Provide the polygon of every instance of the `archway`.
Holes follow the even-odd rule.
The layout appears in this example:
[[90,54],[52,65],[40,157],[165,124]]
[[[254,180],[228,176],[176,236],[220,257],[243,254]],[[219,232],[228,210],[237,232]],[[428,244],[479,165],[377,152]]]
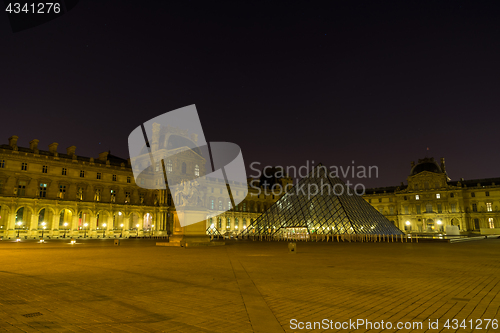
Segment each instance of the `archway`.
[[17,209],[15,216],[15,228],[19,231],[25,231],[29,229],[29,223],[31,220],[31,216],[32,214],[30,210],[24,207],[21,207]]
[[45,230],[49,230],[53,229],[53,223],[54,213],[52,209],[44,208],[43,208],[39,211],[38,216],[38,230],[42,230],[45,226]]
[[148,231],[152,228],[153,222],[153,215],[150,213],[146,213],[143,217],[143,225],[142,227],[144,231]]
[[430,219],[427,219],[426,222],[426,228],[427,232],[434,232],[435,228],[434,224],[434,220]]
[[458,219],[456,218],[452,218],[451,221],[451,225],[453,226],[457,226],[460,231],[460,223]]

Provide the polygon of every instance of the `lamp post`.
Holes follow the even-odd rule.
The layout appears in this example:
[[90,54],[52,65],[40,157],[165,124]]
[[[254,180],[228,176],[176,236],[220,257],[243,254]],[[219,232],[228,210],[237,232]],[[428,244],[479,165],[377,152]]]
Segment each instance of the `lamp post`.
[[154,229],[155,225],[152,225],[151,228],[151,236],[154,236]]
[[19,239],[20,226],[21,228],[22,222],[20,221],[16,223],[18,227],[17,230],[17,236]]
[[122,237],[124,224],[120,224],[121,230],[120,239]]
[[65,228],[65,230],[63,238],[67,237],[66,236],[67,229],[68,223],[66,222],[63,224]]
[[86,234],[88,223],[85,223],[84,226],[84,238],[86,238]]
[[138,239],[139,235],[139,224],[136,224],[137,235],[136,236]]
[[103,238],[105,238],[105,229],[107,225],[106,223],[103,223]]
[[41,226],[42,224],[42,240],[44,236],[44,231],[46,227],[46,222],[42,222]]

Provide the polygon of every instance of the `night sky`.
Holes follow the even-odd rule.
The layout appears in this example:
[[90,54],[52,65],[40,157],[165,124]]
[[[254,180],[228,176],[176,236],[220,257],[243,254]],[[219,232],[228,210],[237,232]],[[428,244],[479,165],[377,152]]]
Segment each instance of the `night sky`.
[[329,165],[375,165],[379,167],[379,179],[361,180],[367,187],[398,185],[408,177],[411,161],[425,157],[446,158],[448,174],[453,180],[500,177],[499,131],[500,81],[500,3],[464,1],[330,1],[325,3],[296,1],[257,3],[250,1],[217,2],[213,1],[82,1],[62,17],[31,29],[13,33],[6,15],[0,14],[0,59],[2,66],[0,78],[1,141],[4,145],[12,134],[20,136],[18,146],[29,146],[30,139],[40,139],[39,149],[48,149],[49,143],[58,142],[60,154],[75,144],[77,155],[97,157],[100,152],[110,150],[112,154],[128,158],[127,138],[130,132],[140,124],[159,114],[196,103],[207,141],[230,141],[241,146],[246,165],[258,161],[263,165],[302,166],[308,160]]

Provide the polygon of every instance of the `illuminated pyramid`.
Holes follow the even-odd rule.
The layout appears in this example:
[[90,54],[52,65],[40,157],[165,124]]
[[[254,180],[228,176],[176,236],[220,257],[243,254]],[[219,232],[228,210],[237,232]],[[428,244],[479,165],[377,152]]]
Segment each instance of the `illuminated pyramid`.
[[289,232],[294,232],[299,229],[310,234],[366,234],[397,235],[404,234],[400,230],[372,206],[345,184],[337,177],[333,178],[329,177],[327,168],[319,164],[311,172],[308,176],[302,179],[241,233],[245,235],[277,234]]

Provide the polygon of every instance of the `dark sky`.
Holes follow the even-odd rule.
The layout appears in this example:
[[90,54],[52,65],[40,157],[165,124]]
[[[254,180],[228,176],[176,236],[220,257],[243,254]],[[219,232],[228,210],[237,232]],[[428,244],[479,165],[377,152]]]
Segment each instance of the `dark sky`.
[[382,1],[276,2],[231,1],[226,3],[211,1],[101,1],[82,1],[68,13],[50,22],[28,30],[12,34],[7,16],[0,13],[1,64],[0,99],[2,144],[12,135],[20,136],[18,145],[25,146],[34,138],[40,139],[40,149],[46,149],[50,143],[58,141],[60,153],[73,144],[77,146],[76,155],[97,157],[100,152],[110,149],[113,155],[128,157],[127,139],[130,132],[140,124],[160,114],[195,103],[208,141],[230,141],[241,146],[246,164],[257,161],[263,165],[302,166],[309,160],[327,165],[376,165],[379,169],[379,179],[357,180],[368,187],[397,185],[406,180],[410,169],[410,161],[429,156],[446,158],[449,176],[453,179],[500,177],[499,133],[500,75],[500,3],[469,1]]

